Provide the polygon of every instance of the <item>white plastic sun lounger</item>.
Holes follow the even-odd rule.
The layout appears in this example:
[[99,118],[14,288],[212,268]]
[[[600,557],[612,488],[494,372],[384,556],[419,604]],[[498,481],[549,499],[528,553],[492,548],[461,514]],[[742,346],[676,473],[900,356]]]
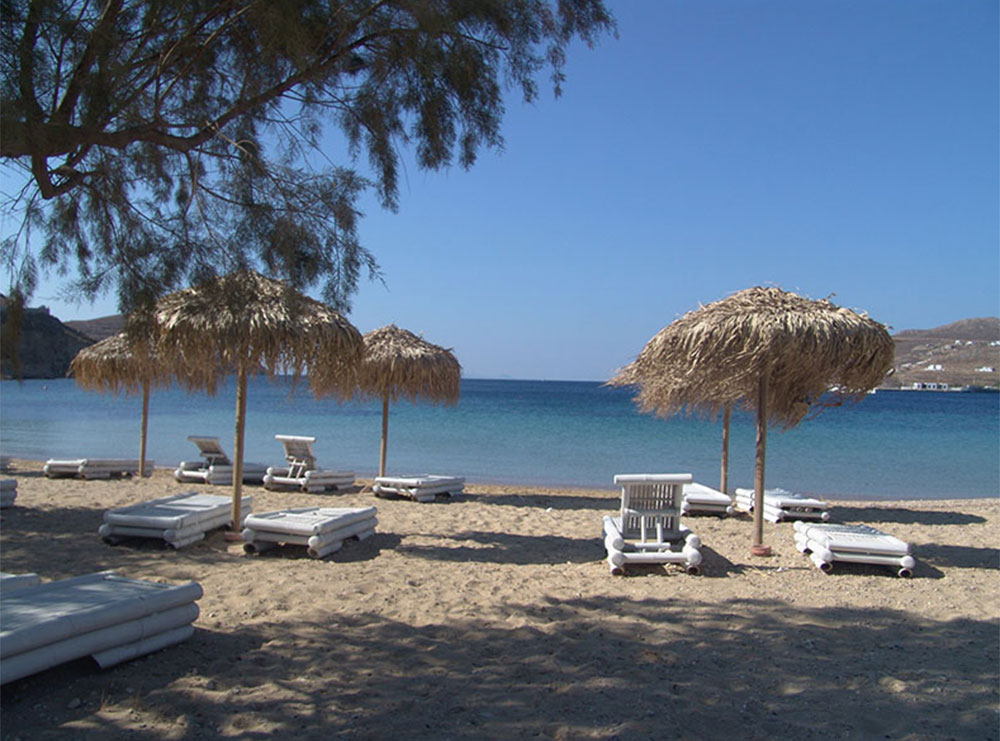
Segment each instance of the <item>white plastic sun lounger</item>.
[[122,577],[112,572],[101,572],[83,576],[0,592],[0,683],[10,682],[62,663],[90,655],[102,669],[182,641],[194,633],[193,622],[198,616],[196,601],[203,593],[199,584],[170,585]]
[[[827,510],[829,504],[825,501],[793,493],[779,488],[764,490],[764,505],[763,518],[773,523],[791,520],[820,520],[825,522],[829,520],[830,516]],[[737,488],[735,494],[735,505],[737,509],[746,512],[752,512],[754,508],[754,493],[753,489]]]
[[376,477],[373,489],[376,496],[393,495],[408,497],[416,501],[423,502],[433,501],[438,495],[457,495],[464,490],[465,479],[461,477],[452,477],[440,475],[421,474],[408,476],[388,476]]
[[628,474],[615,476],[613,481],[621,486],[621,508],[619,517],[604,516],[604,541],[612,574],[622,575],[629,564],[642,563],[682,563],[690,574],[699,574],[702,557],[700,550],[700,539],[680,524],[680,514],[684,485],[692,482],[691,474]]
[[357,508],[326,508],[312,507],[249,515],[246,519],[243,534],[245,553],[257,553],[274,547],[280,544],[306,546],[309,557],[322,558],[340,549],[344,540],[351,537],[361,540],[374,535],[377,522],[375,507]]
[[[106,542],[114,544],[126,537],[161,538],[176,549],[204,539],[206,532],[230,525],[232,499],[227,496],[219,496],[190,492],[156,499],[106,511],[99,533]],[[252,497],[244,496],[241,501],[241,521],[245,519],[252,507]]]
[[[221,446],[218,437],[202,436],[191,436],[187,438],[198,447],[202,460],[196,461],[181,461],[174,473],[175,479],[180,482],[206,483],[216,485],[229,485],[233,484],[234,465]],[[260,484],[267,470],[265,464],[244,461],[242,471],[242,482]]]
[[[139,474],[139,459],[112,459],[85,458],[81,459],[49,459],[44,466],[43,471],[48,478],[69,477],[88,479],[107,479],[112,477],[135,476]],[[146,475],[151,477],[155,461],[146,461]]]
[[13,506],[17,495],[17,479],[0,479],[0,508],[5,508]]
[[265,489],[299,488],[303,491],[313,493],[349,487],[353,485],[355,480],[354,472],[319,469],[312,444],[316,441],[315,437],[285,435],[277,434],[274,438],[284,445],[287,467],[268,467],[263,478]]
[[898,567],[897,574],[901,577],[911,577],[915,564],[909,544],[881,531],[866,525],[818,524],[799,521],[794,523],[794,537],[797,549],[803,553],[807,553],[818,568],[825,572],[831,572],[835,562],[866,563]]
[[39,576],[35,573],[21,574],[10,574],[0,572],[0,595],[19,589],[26,587],[37,586],[41,581]]
[[683,498],[681,510],[681,515],[704,514],[725,515],[733,512],[733,499],[725,493],[695,482],[683,486]]

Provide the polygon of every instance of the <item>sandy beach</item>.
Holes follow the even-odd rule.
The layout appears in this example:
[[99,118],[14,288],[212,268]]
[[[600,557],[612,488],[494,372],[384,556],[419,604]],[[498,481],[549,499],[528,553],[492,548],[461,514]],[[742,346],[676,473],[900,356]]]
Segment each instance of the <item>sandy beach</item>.
[[[765,540],[775,551],[773,558],[750,557],[751,521],[745,516],[688,518],[686,523],[703,540],[703,574],[693,577],[674,565],[637,568],[626,578],[610,575],[601,538],[601,517],[616,510],[615,492],[470,485],[464,495],[427,504],[377,498],[358,487],[345,493],[314,495],[248,488],[256,512],[303,506],[377,506],[378,534],[321,560],[309,559],[302,548],[248,555],[220,532],[177,552],[152,540],[109,546],[96,534],[105,509],[195,488],[176,484],[167,468],[142,481],[47,480],[38,462],[16,461],[17,505],[2,512],[0,566],[7,573],[35,572],[47,581],[111,568],[129,577],[173,582],[198,581],[204,589],[195,635],[184,643],[104,671],[85,658],[3,686],[0,733],[3,739],[90,738],[195,739],[221,737],[349,738],[780,738],[997,739],[1000,651],[1000,500],[831,502],[834,521],[870,524],[911,543],[918,563],[912,580],[883,567],[841,564],[825,575],[794,547],[791,524],[765,524]],[[227,495],[226,487],[199,487],[200,491]]]

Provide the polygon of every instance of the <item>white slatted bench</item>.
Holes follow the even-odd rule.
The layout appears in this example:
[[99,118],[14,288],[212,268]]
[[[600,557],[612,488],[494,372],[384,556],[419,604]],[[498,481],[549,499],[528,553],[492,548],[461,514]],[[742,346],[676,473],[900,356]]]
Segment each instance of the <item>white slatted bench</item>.
[[[779,488],[765,490],[763,517],[770,522],[775,523],[793,520],[815,520],[828,521],[830,516],[827,510],[829,504],[825,501],[790,492]],[[754,489],[737,488],[735,494],[735,508],[745,512],[752,512],[754,508]]]
[[[108,479],[113,477],[136,476],[139,471],[139,459],[132,459],[81,458],[83,459],[49,459],[43,467],[44,474],[50,478],[59,478],[64,477],[88,479]],[[146,475],[151,476],[155,463],[154,461],[146,461]]]
[[244,551],[249,554],[262,552],[280,545],[292,545],[305,546],[310,557],[319,559],[339,550],[347,538],[365,539],[374,535],[377,522],[375,507],[353,508],[335,508],[311,507],[252,514],[246,518],[243,531]]
[[[99,533],[105,541],[114,544],[124,537],[141,537],[162,539],[176,549],[204,539],[206,532],[230,525],[232,499],[228,497],[190,492],[165,497],[106,511]],[[249,514],[252,506],[252,496],[243,496],[241,502],[241,521]]]
[[689,574],[699,574],[702,559],[700,538],[680,523],[680,514],[684,485],[692,482],[691,474],[625,474],[615,476],[613,481],[621,486],[621,505],[620,516],[604,516],[604,542],[612,574],[622,575],[629,564],[652,563],[682,563]]
[[831,571],[835,562],[864,563],[897,567],[897,574],[902,577],[908,577],[912,575],[915,564],[909,544],[901,540],[868,525],[818,524],[799,521],[794,524],[794,539],[798,550],[809,555],[814,564],[825,573]]
[[681,515],[700,514],[726,515],[733,512],[733,499],[727,494],[696,482],[683,485],[683,498],[681,510]]
[[373,487],[373,491],[377,496],[394,495],[406,497],[419,502],[426,502],[433,501],[439,495],[457,495],[464,490],[465,479],[461,477],[425,474],[404,476],[386,476],[376,477]]
[[88,655],[103,668],[152,652],[184,640],[194,633],[193,623],[199,614],[196,602],[204,592],[196,581],[178,586],[122,577],[112,572],[100,572],[83,576],[13,589],[0,588],[0,683],[6,683]]

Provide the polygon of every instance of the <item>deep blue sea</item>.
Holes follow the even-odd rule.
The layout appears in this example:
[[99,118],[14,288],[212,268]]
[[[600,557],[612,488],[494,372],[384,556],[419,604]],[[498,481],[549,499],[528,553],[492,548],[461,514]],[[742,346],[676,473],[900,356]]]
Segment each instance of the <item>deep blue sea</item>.
[[[604,387],[600,383],[464,379],[458,406],[442,407],[401,401],[390,410],[388,469],[393,474],[435,473],[465,476],[470,482],[611,488],[616,473],[689,472],[700,482],[718,487],[722,422],[682,416],[664,420],[637,412],[629,390]],[[785,432],[773,427],[768,435],[767,486],[832,497],[877,499],[991,497],[1000,495],[1000,394],[881,391],[852,406],[834,408]],[[79,390],[71,379],[0,382],[0,452],[20,458],[138,457],[141,402],[138,396],[117,396]],[[381,403],[315,401],[304,384],[293,391],[288,379],[251,378],[248,402],[246,461],[280,464],[284,450],[274,439],[275,433],[313,435],[319,464],[371,477],[377,469],[381,428]],[[233,452],[235,385],[231,382],[214,397],[174,389],[154,391],[150,403],[149,456],[161,467],[199,457],[187,435],[218,435],[227,451]],[[754,423],[751,414],[734,413],[730,454],[730,488],[753,485]]]

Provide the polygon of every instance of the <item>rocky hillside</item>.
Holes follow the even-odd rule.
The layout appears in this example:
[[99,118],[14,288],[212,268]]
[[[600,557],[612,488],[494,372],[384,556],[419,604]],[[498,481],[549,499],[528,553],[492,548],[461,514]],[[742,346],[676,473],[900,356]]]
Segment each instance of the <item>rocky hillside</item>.
[[67,326],[77,331],[90,338],[95,342],[99,341],[122,331],[124,327],[124,317],[121,315],[113,315],[90,320],[79,320],[64,322]]
[[0,295],[0,375],[4,378],[60,378],[65,376],[71,361],[80,349],[94,343],[91,338],[64,324],[50,313],[46,307],[25,309],[16,353],[13,352],[15,339],[14,324],[9,322],[7,297]]
[[[916,383],[1000,388],[1000,317],[966,319],[928,330],[903,330],[894,335],[896,346],[895,372],[882,385],[887,388],[912,388]],[[121,331],[125,322],[120,314],[91,320],[63,322],[50,315],[47,308],[26,309],[20,349],[21,376],[25,378],[53,378],[65,376],[70,361],[81,348]],[[5,378],[15,377],[9,351],[10,333],[7,324],[7,301],[0,294],[0,345],[0,370]]]
[[904,330],[894,335],[896,346],[895,372],[884,385],[891,388],[911,387],[915,384],[947,384],[952,387],[963,386],[1000,387],[1000,317],[967,319],[927,330]]

